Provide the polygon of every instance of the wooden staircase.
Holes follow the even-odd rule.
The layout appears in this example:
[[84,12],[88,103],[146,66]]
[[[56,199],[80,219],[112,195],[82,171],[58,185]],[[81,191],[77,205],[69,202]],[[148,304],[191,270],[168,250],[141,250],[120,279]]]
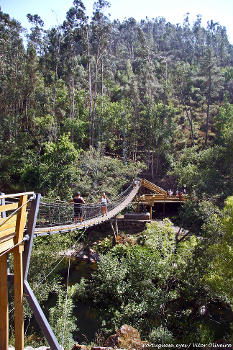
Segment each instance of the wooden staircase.
[[141,186],[146,188],[152,192],[155,193],[164,194],[162,195],[167,195],[167,192],[165,190],[151,182],[145,179],[142,179],[141,182]]

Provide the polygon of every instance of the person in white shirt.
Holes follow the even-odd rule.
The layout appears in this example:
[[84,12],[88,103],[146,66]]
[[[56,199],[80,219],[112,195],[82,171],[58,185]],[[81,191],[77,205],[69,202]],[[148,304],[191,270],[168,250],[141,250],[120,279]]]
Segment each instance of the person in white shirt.
[[109,200],[105,193],[103,191],[101,199],[101,209],[103,217],[105,215],[107,215],[107,204],[109,201]]

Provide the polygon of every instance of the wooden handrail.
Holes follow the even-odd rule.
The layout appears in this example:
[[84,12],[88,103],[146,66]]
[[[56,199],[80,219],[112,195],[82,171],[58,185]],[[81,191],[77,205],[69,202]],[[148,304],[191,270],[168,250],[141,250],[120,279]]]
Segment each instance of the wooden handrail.
[[6,194],[2,195],[1,193],[0,198],[0,199],[11,198],[15,198],[26,195],[33,195],[36,193],[32,192],[22,192],[24,193],[10,194]]

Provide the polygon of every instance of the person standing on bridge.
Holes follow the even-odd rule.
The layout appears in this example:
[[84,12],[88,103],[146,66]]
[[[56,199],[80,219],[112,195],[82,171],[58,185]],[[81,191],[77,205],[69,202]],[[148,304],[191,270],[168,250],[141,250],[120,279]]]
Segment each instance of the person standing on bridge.
[[73,204],[74,206],[74,215],[75,223],[77,223],[79,217],[79,221],[82,222],[83,210],[83,209],[82,205],[86,203],[85,202],[83,198],[81,197],[80,192],[77,192],[74,196],[70,204]]
[[104,217],[105,213],[107,216],[107,203],[110,202],[108,198],[105,193],[105,192],[102,193],[101,202],[101,208],[102,214]]

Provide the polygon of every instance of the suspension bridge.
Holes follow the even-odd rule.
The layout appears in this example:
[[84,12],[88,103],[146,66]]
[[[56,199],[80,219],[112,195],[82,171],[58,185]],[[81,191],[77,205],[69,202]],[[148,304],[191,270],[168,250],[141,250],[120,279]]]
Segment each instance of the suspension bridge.
[[[135,181],[128,188],[115,198],[108,204],[108,211],[106,215],[101,216],[101,203],[83,205],[83,221],[74,223],[73,214],[73,207],[67,203],[59,201],[51,202],[41,199],[41,195],[33,192],[29,192],[14,194],[0,194],[0,269],[1,273],[0,286],[0,350],[7,350],[9,338],[8,281],[14,283],[14,294],[15,342],[15,350],[24,350],[23,295],[27,298],[28,302],[41,329],[50,346],[51,350],[62,350],[27,280],[34,237],[69,232],[75,230],[80,230],[103,223],[114,218],[122,211],[136,198],[137,203],[149,204],[151,207],[155,202],[183,201],[187,199],[185,196],[182,198],[169,197],[165,191],[159,187],[146,180]],[[8,256],[11,252],[14,257],[14,273],[10,273],[8,267]],[[150,194],[141,192],[142,187],[151,193]]]
[[42,200],[41,202],[34,235],[39,236],[57,233],[67,232],[71,231],[85,229],[100,224],[113,218],[129,205],[137,194],[141,185],[141,181],[135,181],[133,185],[132,183],[128,188],[115,198],[108,203],[108,210],[107,214],[103,216],[101,213],[101,203],[82,205],[83,217],[83,222],[74,223],[73,214],[73,207],[64,202],[58,201],[54,203],[46,202]]

